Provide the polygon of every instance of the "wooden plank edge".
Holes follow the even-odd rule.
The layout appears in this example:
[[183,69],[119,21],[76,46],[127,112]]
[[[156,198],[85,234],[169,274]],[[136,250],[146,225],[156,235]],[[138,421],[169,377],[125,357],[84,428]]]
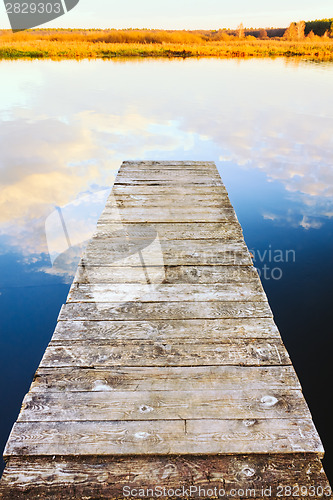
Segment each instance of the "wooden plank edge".
[[[296,493],[302,491],[310,493],[300,498],[327,499],[332,498],[330,486],[320,460],[311,454],[295,454],[288,456],[283,454],[259,455],[224,455],[207,457],[197,456],[182,457],[178,456],[124,457],[120,458],[111,456],[99,457],[74,457],[70,456],[42,457],[31,457],[9,458],[0,486],[0,496],[1,500],[41,499],[56,500],[72,498],[77,499],[125,499],[128,491],[142,489],[146,491],[139,498],[151,498],[147,489],[159,487],[169,490],[181,488],[181,492],[192,487],[190,492],[180,497],[191,498],[211,499],[220,497],[207,490],[225,490],[224,498],[230,498],[232,490],[237,490],[238,495],[231,496],[237,500],[250,498],[261,499],[269,497],[273,500],[277,498],[290,498],[288,486]],[[167,493],[164,499],[171,498]],[[244,494],[240,495],[240,490],[244,490]],[[127,498],[134,498],[130,493]],[[327,494],[321,495],[322,490]],[[199,495],[199,486],[202,494]]]

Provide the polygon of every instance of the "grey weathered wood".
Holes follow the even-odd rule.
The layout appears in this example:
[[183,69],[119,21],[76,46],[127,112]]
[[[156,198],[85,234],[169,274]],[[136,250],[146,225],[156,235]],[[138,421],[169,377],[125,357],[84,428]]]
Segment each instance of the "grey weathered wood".
[[[29,498],[27,499],[46,498],[52,500],[88,496],[88,497],[106,499],[123,498],[123,487],[149,489],[159,484],[168,489],[188,488],[192,485],[193,497],[197,498],[199,487],[204,491],[220,490],[224,487],[227,491],[240,489],[244,491],[244,498],[262,498],[262,491],[271,486],[272,498],[279,492],[281,477],[297,491],[297,485],[305,487],[309,484],[317,484],[319,493],[321,486],[329,496],[328,483],[320,461],[311,455],[296,454],[288,455],[276,454],[272,456],[258,455],[224,455],[216,457],[174,457],[170,456],[150,457],[136,457],[135,461],[130,457],[83,458],[79,460],[72,457],[58,457],[54,459],[45,457],[33,457],[29,459],[17,457],[11,459],[4,476],[2,498],[7,500]],[[15,491],[14,496],[10,496],[10,492],[4,490],[9,484]],[[312,498],[316,500],[323,498],[315,490]],[[27,490],[27,484],[32,485]]]
[[126,184],[139,185],[151,185],[152,189],[156,185],[184,185],[186,191],[186,186],[190,185],[213,186],[222,186],[222,183],[218,173],[211,172],[208,180],[207,173],[203,172],[187,171],[180,174],[175,170],[164,170],[160,172],[153,170],[148,171],[134,171],[130,173],[123,172],[119,172],[114,186]]
[[187,164],[189,165],[184,164],[180,166],[175,164],[167,163],[152,165],[139,163],[133,164],[129,166],[124,164],[120,166],[117,175],[126,174],[130,172],[136,173],[134,172],[144,173],[155,172],[160,173],[173,171],[175,175],[180,175],[185,174],[189,172],[193,172],[195,174],[200,174],[204,175],[209,179],[211,175],[219,175],[216,165],[212,164],[205,163]]
[[[248,484],[261,487],[304,482],[308,486],[314,480],[327,489],[328,484],[317,457],[323,456],[323,449],[290,360],[273,320],[271,311],[244,241],[242,231],[214,162],[156,162],[124,162],[94,235],[81,261],[66,304],[61,310],[58,323],[4,451],[9,462],[0,487],[0,498],[92,498],[123,499],[122,484],[153,485],[167,480],[168,484],[238,486]],[[265,498],[264,492],[239,494],[239,498]],[[276,490],[265,496],[283,499]]]
[[159,174],[167,172],[168,173],[172,173],[175,175],[186,175],[190,173],[197,174],[207,177],[215,176],[218,175],[220,180],[220,177],[218,171],[215,165],[199,164],[195,166],[185,165],[180,170],[179,166],[166,164],[161,167],[161,165],[152,165],[147,167],[138,165],[134,165],[129,169],[125,166],[121,167],[118,171],[118,175],[128,174],[130,172],[134,174],[137,173],[147,174],[151,173],[152,176],[155,173]]
[[122,163],[119,170],[126,169],[126,170],[133,169],[134,170],[139,168],[141,169],[158,168],[156,167],[165,168],[174,168],[178,169],[191,168],[189,169],[204,168],[202,167],[218,170],[214,161],[209,161],[195,160],[197,161],[189,160],[165,160],[161,161],[157,160],[146,160],[142,161],[128,160]]
[[232,453],[281,453],[310,452],[323,456],[323,448],[312,421],[294,418],[286,419],[209,420],[126,421],[118,422],[113,421],[77,422],[17,422],[14,426],[3,456],[42,455],[127,455],[183,454],[181,455]]
[[108,200],[107,206],[109,207],[113,206],[124,207],[139,207],[143,206],[148,207],[171,207],[175,205],[185,207],[191,207],[195,206],[206,207],[231,207],[230,201],[227,195],[223,194],[217,195],[208,195],[210,194],[202,195],[180,195],[182,194],[176,195],[173,194],[169,195],[157,195],[151,194],[141,195],[121,194],[119,195],[113,194],[112,198]]
[[136,321],[118,320],[82,321],[62,320],[58,322],[52,338],[53,342],[71,341],[128,340],[194,340],[204,339],[208,341],[221,341],[235,338],[244,339],[262,338],[267,340],[271,338],[280,338],[277,327],[271,318],[259,318],[223,319],[219,318],[211,320],[206,319],[170,320],[148,320]]
[[115,285],[103,284],[82,284],[74,283],[71,288],[68,297],[68,302],[92,302],[94,303],[134,301],[149,302],[168,302],[174,299],[184,302],[189,301],[252,301],[268,301],[260,283],[256,282],[248,283],[200,284],[176,284],[172,285],[166,284],[119,284]]
[[195,342],[191,340],[175,341],[147,341],[141,340],[123,341],[117,340],[107,343],[89,343],[83,342],[56,344],[50,343],[40,364],[41,367],[54,367],[79,366],[83,367],[134,366],[196,366],[225,365],[270,366],[291,364],[289,357],[281,341],[274,339],[265,340],[261,339],[230,339],[230,341],[218,342]]
[[217,240],[207,242],[204,240],[190,240],[160,241],[156,238],[153,243],[143,241],[143,243],[137,242],[133,243],[124,241],[111,242],[113,241],[101,240],[92,240],[85,250],[82,260],[84,265],[110,265],[118,267],[143,266],[170,265],[168,266],[183,265],[241,265],[248,266],[252,264],[251,257],[246,246],[242,243],[232,243],[226,242],[222,243]]
[[166,391],[181,390],[236,390],[240,388],[245,391],[261,390],[270,391],[285,389],[293,390],[301,389],[298,379],[292,366],[249,367],[245,366],[220,366],[172,367],[127,367],[95,368],[94,369],[73,367],[57,368],[39,368],[30,391],[39,393],[64,392],[78,392],[135,391],[157,391],[162,390]]
[[137,169],[134,168],[129,170],[125,169],[118,170],[117,180],[121,183],[122,179],[131,179],[132,181],[141,180],[149,180],[147,181],[156,180],[167,180],[183,182],[190,185],[198,180],[208,185],[212,179],[217,180],[222,185],[221,177],[216,169],[209,169],[209,175],[207,175],[207,169],[204,168],[187,170],[183,169],[151,168],[149,170]]
[[[131,457],[58,457],[12,457],[7,465],[0,489],[0,497],[5,500],[42,499],[55,500],[73,498],[96,498],[109,500],[123,497],[123,488],[144,489],[154,488],[159,485],[167,490],[182,488],[186,491],[192,485],[192,498],[198,498],[199,486],[209,497],[211,489],[224,490],[230,495],[231,490],[242,490],[244,499],[253,498],[262,500],[264,490],[273,499],[287,497],[277,497],[282,485],[290,485],[295,494],[303,488],[303,492],[312,492],[311,499],[321,500],[330,498],[330,491],[327,479],[319,459],[312,454],[274,454],[270,455],[264,454],[257,454],[205,456],[141,456]],[[310,490],[310,485],[316,485],[315,489]]]
[[226,419],[268,419],[273,418],[288,419],[296,417],[311,420],[311,416],[301,391],[293,390],[256,390],[250,389],[224,390],[205,390],[181,391],[175,386],[173,390],[153,391],[134,391],[74,392],[64,392],[36,393],[28,394],[24,400],[18,422],[71,421],[103,421],[152,420],[219,419],[221,414]]
[[215,194],[226,194],[227,192],[224,185],[217,185],[219,186],[211,185],[187,184],[185,189],[184,185],[179,185],[178,183],[167,185],[153,183],[155,185],[136,184],[138,185],[115,184],[112,189],[112,196],[120,194],[152,194],[156,195],[160,194],[162,195],[177,194],[181,195],[188,194],[204,195]]
[[219,179],[215,179],[207,180],[207,176],[203,175],[204,176],[197,176],[193,179],[184,177],[183,179],[170,177],[169,179],[152,178],[142,179],[134,179],[130,177],[124,177],[120,176],[116,180],[114,185],[117,186],[122,185],[120,186],[126,185],[131,186],[135,185],[152,186],[158,185],[163,186],[175,185],[179,186],[181,184],[186,185],[206,187],[217,187],[223,185]]
[[231,208],[221,207],[177,207],[176,205],[172,207],[161,207],[157,210],[151,210],[151,207],[141,207],[140,209],[136,207],[120,207],[106,208],[102,213],[99,220],[102,222],[122,221],[127,222],[142,222],[146,223],[163,222],[179,223],[194,222],[237,222],[234,210]]
[[229,222],[219,223],[213,222],[202,223],[198,222],[186,223],[130,223],[123,221],[115,221],[105,222],[99,221],[94,235],[94,239],[111,238],[115,242],[126,239],[134,240],[141,239],[146,239],[158,236],[160,241],[167,240],[221,240],[231,240],[234,242],[243,242],[243,236],[241,228],[238,222],[228,223]]
[[152,303],[137,302],[111,303],[101,303],[97,304],[89,303],[66,303],[62,308],[59,316],[59,320],[70,320],[74,321],[89,320],[99,321],[102,320],[151,320],[196,319],[241,318],[269,318],[273,316],[269,305],[265,302],[240,302],[174,302]]
[[[190,442],[197,444],[199,450],[205,453],[210,449],[210,452],[221,453],[226,449],[233,453],[242,453],[236,450],[241,448],[243,452],[251,453],[256,452],[277,453],[282,452],[286,453],[293,452],[309,452],[310,450],[322,457],[324,452],[323,447],[312,420],[307,420],[292,418],[288,419],[268,419],[232,420],[231,421],[221,420],[187,420],[186,435]],[[227,445],[230,441],[230,447]]]
[[[151,266],[150,270],[153,276],[163,276],[163,284],[179,284],[183,283],[192,284],[239,283],[258,282],[258,275],[255,269],[251,266],[213,266],[163,266]],[[147,274],[141,266],[134,267],[96,266],[79,265],[74,280],[75,283],[83,283],[87,284],[104,283],[110,284],[117,283],[147,283]]]
[[195,175],[203,175],[208,181],[212,175],[217,175],[220,181],[221,178],[216,167],[217,166],[205,164],[197,164],[193,166],[189,165],[185,168],[175,168],[175,165],[161,164],[155,166],[153,165],[147,166],[147,168],[142,168],[142,165],[137,164],[133,164],[129,167],[125,165],[121,166],[118,171],[117,176],[118,177],[122,175],[131,175],[137,173],[144,175],[149,175],[153,176],[155,174],[162,175],[169,172],[172,172],[174,176],[180,176],[187,175],[188,172],[192,172],[194,176]]

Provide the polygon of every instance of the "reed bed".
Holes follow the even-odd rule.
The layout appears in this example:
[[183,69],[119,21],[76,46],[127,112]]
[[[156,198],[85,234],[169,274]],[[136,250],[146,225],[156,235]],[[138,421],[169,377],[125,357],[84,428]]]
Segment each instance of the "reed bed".
[[242,38],[222,32],[203,32],[144,30],[32,30],[17,33],[13,33],[8,30],[0,32],[0,59],[34,58],[69,59],[98,58],[131,57],[163,57],[167,58],[180,57],[184,58],[193,57],[219,57],[223,58],[242,57],[301,57],[313,60],[333,61],[333,38],[314,36],[295,41],[289,41],[282,38],[272,38],[263,40],[250,36]]

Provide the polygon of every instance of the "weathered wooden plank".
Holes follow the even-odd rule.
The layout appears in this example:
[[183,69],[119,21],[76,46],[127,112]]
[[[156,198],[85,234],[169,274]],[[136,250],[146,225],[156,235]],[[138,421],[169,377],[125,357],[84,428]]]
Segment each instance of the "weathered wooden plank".
[[75,321],[88,320],[100,321],[107,320],[156,320],[163,319],[167,320],[180,319],[206,319],[239,318],[268,318],[273,316],[269,306],[266,302],[188,302],[184,303],[180,302],[147,303],[137,302],[125,302],[123,303],[102,303],[98,304],[86,303],[69,303],[64,305],[61,310],[59,317],[60,320],[71,320]]
[[[163,284],[178,284],[185,283],[189,284],[234,283],[258,282],[258,274],[254,267],[246,266],[166,266],[151,266],[149,273],[154,276],[163,276]],[[141,267],[90,266],[86,266],[79,265],[74,280],[75,283],[105,283],[109,284],[116,283],[147,283],[147,272]]]
[[122,162],[120,169],[129,170],[139,168],[145,169],[152,168],[158,168],[162,169],[165,167],[172,168],[174,167],[180,170],[186,167],[193,169],[198,168],[208,167],[217,169],[216,165],[214,161],[200,160],[194,160],[196,161],[188,160],[130,160]]
[[148,420],[219,419],[222,414],[224,419],[268,419],[275,418],[288,419],[296,417],[311,420],[311,416],[301,391],[287,389],[281,390],[246,390],[242,389],[232,390],[190,390],[181,391],[176,387],[171,391],[136,391],[72,392],[29,393],[24,399],[21,412],[18,418],[17,422],[73,421]]
[[208,195],[210,194],[202,195],[197,195],[189,194],[177,195],[173,194],[167,195],[162,195],[148,194],[144,195],[122,194],[117,195],[113,194],[109,199],[106,206],[111,207],[111,206],[126,207],[139,207],[143,206],[148,207],[168,207],[176,205],[179,207],[181,206],[186,208],[195,206],[206,207],[231,207],[230,200],[226,194],[220,195]]
[[147,498],[152,494],[146,491],[152,489],[165,498],[173,496],[175,490],[187,498],[211,499],[219,496],[228,498],[237,491],[241,494],[235,498],[251,499],[263,499],[263,491],[273,500],[280,498],[286,500],[285,487],[289,486],[294,494],[304,498],[310,496],[315,500],[329,499],[331,492],[327,479],[319,459],[312,454],[291,453],[293,454],[261,454],[202,456],[153,456],[119,457],[108,456],[104,457],[14,457],[10,459],[5,471],[0,489],[0,497],[5,500],[35,500],[41,498],[51,500],[74,498],[95,498],[111,500],[140,492],[142,497]]
[[175,170],[164,170],[160,171],[152,170],[148,171],[136,170],[138,171],[124,172],[119,172],[114,186],[125,184],[137,185],[146,184],[154,186],[155,185],[171,185],[175,184],[184,186],[184,190],[186,193],[186,186],[196,184],[194,185],[211,186],[224,186],[218,173],[213,172],[212,171],[208,177],[206,171],[188,171],[178,172]]
[[114,186],[124,185],[133,186],[141,185],[148,186],[153,186],[157,185],[160,186],[179,185],[183,185],[185,190],[187,185],[192,186],[200,186],[211,187],[224,186],[220,179],[207,179],[206,175],[201,176],[197,176],[193,179],[187,178],[181,178],[179,177],[164,179],[157,178],[157,179],[147,177],[146,179],[134,179],[131,177],[127,177],[117,176]]
[[222,365],[271,366],[292,364],[282,342],[276,339],[265,340],[261,339],[251,339],[247,340],[235,339],[229,341],[219,342],[193,342],[193,340],[173,341],[151,341],[145,340],[120,341],[114,340],[108,343],[89,343],[83,342],[55,344],[51,341],[40,364],[41,367],[69,367],[73,366],[82,367],[141,366],[199,366]]
[[185,421],[168,421],[156,422],[144,421],[142,422],[54,422],[47,423],[41,422],[17,422],[13,427],[10,438],[5,449],[4,456],[14,455],[18,456],[23,455],[102,455],[109,454],[113,455],[132,454],[153,454],[153,448],[160,453],[169,453],[173,446],[173,442],[184,436],[185,432]]
[[[197,445],[197,450],[204,454],[210,450],[210,453],[224,453],[226,449],[230,453],[267,453],[312,452],[317,454],[322,458],[324,452],[320,438],[311,419],[307,420],[291,418],[289,419],[275,419],[225,420],[188,420],[186,428],[186,438],[191,442]],[[241,448],[242,451],[237,451]]]
[[111,196],[121,194],[152,194],[157,195],[159,194],[164,195],[177,194],[181,195],[188,194],[201,194],[205,195],[210,194],[226,194],[227,192],[224,185],[213,186],[194,184],[189,184],[181,186],[177,183],[169,185],[164,185],[160,184],[156,185],[145,185],[143,184],[137,185],[115,184],[112,189]]
[[178,206],[168,207],[161,207],[157,210],[151,210],[151,207],[122,207],[105,208],[99,219],[100,222],[110,222],[114,221],[154,223],[155,222],[178,222],[182,223],[191,222],[238,222],[233,208],[217,207],[176,207]]
[[204,175],[207,177],[214,176],[217,174],[219,175],[217,168],[212,166],[206,165],[198,165],[194,167],[189,166],[185,166],[180,169],[173,165],[169,165],[168,164],[161,166],[160,165],[154,166],[150,166],[146,168],[143,166],[138,165],[134,165],[130,168],[119,167],[118,174],[140,173],[144,173],[149,174],[149,172],[153,173],[155,172],[159,173],[164,172],[172,172],[176,175],[186,174],[190,173]]
[[58,322],[52,338],[54,342],[82,340],[88,341],[111,340],[175,340],[190,339],[194,340],[204,339],[208,342],[234,338],[245,339],[262,338],[267,340],[271,338],[280,338],[279,332],[272,318],[259,318],[223,319],[219,318],[211,320],[204,319],[194,320],[152,320],[138,321],[134,320],[82,321],[63,320]]
[[219,173],[216,167],[211,166],[207,165],[197,165],[194,167],[187,166],[187,168],[175,168],[175,166],[165,164],[164,166],[158,165],[154,166],[150,166],[147,168],[143,168],[138,165],[134,165],[129,168],[120,167],[118,171],[117,176],[118,177],[125,175],[135,178],[135,175],[146,176],[163,175],[183,176],[187,176],[193,174],[193,176],[200,175],[198,176],[203,176],[207,179],[217,176],[221,180]]
[[214,161],[208,161],[198,160],[194,161],[190,160],[143,160],[137,161],[133,160],[129,160],[123,162],[120,169],[126,169],[140,168],[144,169],[161,167],[159,168],[169,167],[169,168],[173,167],[178,169],[187,167],[193,169],[203,167],[209,167],[217,169],[216,165]]
[[123,241],[113,241],[110,237],[110,240],[92,240],[87,247],[81,260],[81,264],[98,266],[99,265],[107,266],[107,265],[119,267],[170,265],[168,266],[183,265],[243,265],[248,266],[252,264],[251,257],[245,244],[239,243],[221,242],[217,240],[190,240],[160,241],[156,238],[153,242],[142,240],[138,240],[134,243]]
[[311,420],[290,418],[285,419],[207,420],[169,421],[77,422],[18,422],[14,425],[10,439],[6,446],[4,456],[53,455],[137,455],[176,454],[189,455],[231,453],[292,453],[297,452],[323,454],[322,445]]
[[218,172],[217,168],[214,162],[173,162],[163,161],[161,162],[133,162],[129,164],[123,163],[120,167],[118,171],[119,173],[123,172],[142,171],[159,170],[157,171],[172,170],[176,172],[183,172],[192,171],[196,172],[201,171],[205,172],[208,177],[211,172]]
[[94,303],[134,301],[138,300],[142,302],[197,301],[197,302],[204,301],[266,301],[267,299],[259,280],[256,282],[245,283],[203,284],[159,284],[155,285],[147,284],[118,284],[114,285],[102,284],[83,284],[73,283],[67,298],[67,302],[94,302]]
[[[216,239],[207,240],[196,239],[184,240],[186,239],[174,240],[169,239],[163,240],[159,238],[159,242],[163,251],[163,253],[173,255],[186,251],[187,251],[187,254],[201,252],[203,260],[205,259],[205,255],[209,255],[215,251],[221,255],[228,255],[243,252],[248,255],[248,250],[246,244],[241,241],[227,241]],[[138,245],[144,249],[144,245],[151,242],[151,237],[143,240],[143,243],[141,238],[135,239],[115,241],[111,237],[107,239],[92,239],[86,248],[90,250],[103,251],[108,249],[117,251],[119,253],[123,251],[128,252],[133,252],[138,251]],[[156,236],[152,241],[153,243],[156,237]]]
[[167,240],[221,240],[232,240],[235,242],[243,242],[243,234],[240,226],[238,222],[228,223],[171,223],[152,223],[148,224],[142,223],[110,222],[98,222],[97,229],[92,238],[111,238],[115,241],[119,239],[128,239],[132,240],[141,239],[153,239],[158,235],[160,241]]
[[[81,266],[91,266],[130,267],[140,267],[144,268],[153,267],[155,268],[163,264],[167,266],[183,266],[187,263],[192,266],[201,265],[220,265],[249,266],[251,263],[251,256],[245,251],[241,250],[237,250],[224,253],[220,252],[216,254],[212,251],[200,254],[197,252],[191,252],[190,248],[178,252],[162,250],[158,242],[150,247],[144,248],[132,253],[132,249],[127,252],[125,244],[120,250],[106,246],[105,249],[91,246],[85,250],[80,263]],[[158,281],[160,282],[164,280],[164,274]]]
[[126,169],[119,169],[116,180],[116,182],[125,178],[131,179],[134,181],[143,179],[144,180],[148,179],[159,180],[172,180],[177,179],[182,180],[186,183],[191,183],[198,179],[201,181],[209,183],[213,180],[217,180],[223,185],[222,181],[217,169],[201,167],[197,166],[195,169],[169,168],[163,168],[159,167],[146,169],[134,168]]
[[94,392],[119,391],[152,391],[165,390],[172,391],[176,389],[181,390],[235,390],[241,388],[245,391],[257,390],[272,391],[283,389],[301,389],[298,379],[292,366],[249,367],[245,366],[191,366],[189,367],[130,367],[96,368],[92,369],[72,367],[62,368],[39,368],[30,390],[32,392],[80,392],[89,391]]
[[160,171],[169,170],[174,170],[179,172],[188,171],[186,170],[195,171],[203,171],[209,176],[211,172],[219,172],[214,162],[192,162],[194,163],[186,162],[173,162],[163,161],[161,162],[150,163],[142,162],[132,162],[131,164],[127,164],[123,163],[119,168],[118,172],[123,172],[138,171],[136,170],[143,171],[156,170]]
[[117,179],[128,178],[135,180],[140,179],[150,179],[162,180],[171,178],[172,179],[183,179],[187,182],[196,179],[203,179],[208,182],[212,179],[218,179],[223,184],[217,169],[201,167],[197,167],[194,169],[188,169],[162,168],[159,167],[155,168],[144,169],[136,168],[131,168],[119,169],[117,176]]

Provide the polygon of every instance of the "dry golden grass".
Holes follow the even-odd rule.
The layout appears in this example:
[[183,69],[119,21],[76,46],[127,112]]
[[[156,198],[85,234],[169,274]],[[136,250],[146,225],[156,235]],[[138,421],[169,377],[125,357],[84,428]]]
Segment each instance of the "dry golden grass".
[[20,32],[15,34],[7,30],[0,32],[0,58],[5,59],[28,58],[86,58],[139,57],[273,57],[281,56],[294,57],[305,57],[311,59],[333,61],[333,39],[326,37],[308,37],[300,41],[289,41],[282,39],[273,39],[263,40],[257,39],[252,36],[241,39],[223,32],[203,32],[144,30],[32,30]]

